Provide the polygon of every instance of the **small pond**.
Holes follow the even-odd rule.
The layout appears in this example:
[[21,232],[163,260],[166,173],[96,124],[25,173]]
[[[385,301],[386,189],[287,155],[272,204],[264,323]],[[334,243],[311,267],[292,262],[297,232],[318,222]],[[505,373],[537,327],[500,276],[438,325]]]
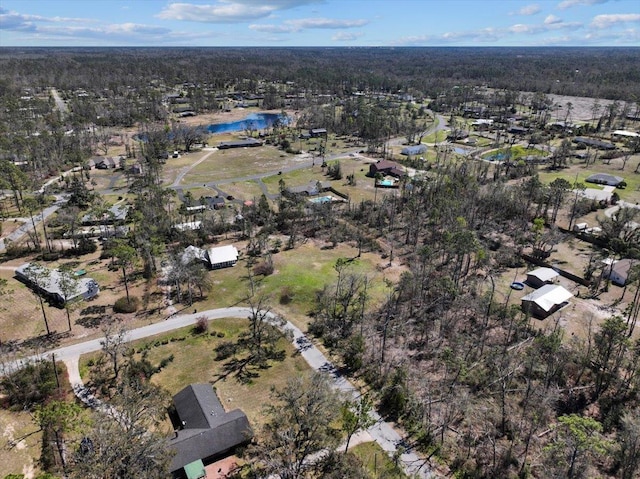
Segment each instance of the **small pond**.
[[225,133],[243,131],[249,128],[253,130],[262,130],[270,127],[279,120],[282,124],[288,124],[290,120],[288,116],[276,113],[254,113],[249,115],[244,119],[232,122],[211,124],[206,129],[211,133]]
[[470,153],[471,151],[470,149],[466,149],[466,148],[455,146],[453,149],[455,153],[463,155],[466,155]]

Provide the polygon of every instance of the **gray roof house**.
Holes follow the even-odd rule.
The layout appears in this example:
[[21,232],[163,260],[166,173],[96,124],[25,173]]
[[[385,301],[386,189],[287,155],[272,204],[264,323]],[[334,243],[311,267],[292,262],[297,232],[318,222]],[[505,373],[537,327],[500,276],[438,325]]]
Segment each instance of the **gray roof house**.
[[173,405],[175,409],[175,415],[171,418],[177,427],[174,437],[169,440],[169,446],[175,453],[172,459],[170,469],[174,477],[187,477],[189,466],[195,463],[212,462],[226,456],[239,446],[249,442],[254,435],[246,415],[239,409],[226,412],[210,384],[192,384],[184,388],[173,397]]
[[[34,263],[25,263],[17,268],[15,272],[16,278],[26,284],[37,292],[46,296],[52,301],[61,305],[68,301],[72,301],[76,299],[90,299],[98,295],[99,291],[99,287],[97,283],[94,279],[86,277],[78,277],[76,291],[70,295],[67,291],[67,298],[61,286],[61,280],[62,276],[60,270],[56,269],[49,269]],[[37,276],[42,277],[38,282]]]
[[259,147],[263,145],[262,141],[252,138],[245,138],[247,139],[232,141],[220,142],[217,149],[230,149],[234,148],[255,147]]
[[419,145],[407,146],[401,150],[401,154],[407,156],[412,156],[422,154],[426,152],[427,150],[427,146],[421,144]]
[[622,259],[614,262],[612,266],[606,269],[609,279],[615,284],[619,286],[623,286],[626,284],[631,268],[634,264],[640,264],[639,260],[634,262],[634,261],[630,259]]
[[623,178],[618,176],[602,173],[595,173],[597,174],[590,175],[585,181],[590,183],[601,184],[612,186],[616,186],[625,180]]
[[568,300],[574,295],[561,286],[548,284],[525,296],[521,300],[521,304],[522,310],[540,319],[544,319],[568,304]]
[[558,272],[551,268],[542,267],[531,271],[527,273],[527,277],[526,281],[531,287],[538,288],[543,286],[546,284],[551,284],[555,278],[559,276]]
[[310,182],[304,185],[291,187],[287,188],[288,192],[294,194],[305,194],[309,196],[313,196],[325,191],[329,190],[331,187],[331,183],[315,180],[311,180]]

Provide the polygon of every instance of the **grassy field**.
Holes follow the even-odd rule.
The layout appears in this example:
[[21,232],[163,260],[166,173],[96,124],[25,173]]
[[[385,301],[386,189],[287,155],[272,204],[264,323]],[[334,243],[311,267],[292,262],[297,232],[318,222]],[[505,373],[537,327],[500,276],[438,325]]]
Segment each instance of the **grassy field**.
[[[248,327],[248,320],[228,318],[211,321],[208,332],[203,334],[194,334],[191,327],[184,328],[165,334],[131,343],[136,352],[135,357],[139,359],[143,350],[147,350],[147,359],[156,366],[164,359],[172,356],[173,360],[164,368],[152,377],[153,382],[164,387],[172,396],[190,383],[212,383],[222,403],[227,410],[241,408],[247,415],[254,429],[258,430],[264,421],[263,408],[270,395],[271,387],[282,388],[289,377],[310,373],[310,368],[306,362],[296,351],[292,344],[283,338],[278,346],[285,351],[285,359],[281,361],[273,361],[267,369],[251,370],[257,375],[249,381],[240,381],[233,373],[226,375],[225,365],[227,361],[219,361],[215,359],[215,349],[221,342],[237,340],[239,334]],[[84,381],[88,379],[89,370],[88,361],[97,357],[98,353],[81,357],[81,371]]]
[[215,152],[206,160],[196,166],[187,173],[183,179],[182,184],[202,183],[219,180],[237,178],[271,171],[275,171],[296,163],[294,157],[282,151],[270,146],[244,148],[222,150]]
[[572,184],[574,183],[577,175],[578,181],[583,183],[587,188],[602,189],[602,186],[585,182],[586,178],[595,173],[605,173],[617,176],[623,177],[627,184],[626,189],[616,189],[615,192],[619,195],[622,200],[633,203],[640,202],[640,173],[633,173],[633,168],[635,168],[635,162],[629,160],[626,171],[620,171],[621,164],[621,160],[613,160],[610,165],[599,163],[590,165],[589,168],[584,168],[584,164],[576,163],[572,164],[567,168],[561,170],[553,171],[546,170],[541,168],[539,172],[540,179],[545,183],[549,183],[558,178],[564,178]]
[[432,133],[426,136],[422,139],[422,143],[429,143],[429,144],[438,142],[439,143],[445,141],[450,131],[448,130],[440,130],[440,131]]
[[372,479],[384,478],[385,479],[402,479],[407,477],[401,469],[395,465],[384,450],[375,442],[369,442],[360,444],[350,449],[350,453],[359,458]]
[[[335,282],[336,274],[333,268],[338,258],[354,258],[357,254],[357,249],[346,244],[340,244],[330,249],[322,249],[312,241],[298,246],[292,250],[283,251],[273,255],[274,273],[266,277],[257,277],[260,292],[268,296],[273,309],[304,330],[309,322],[308,312],[313,308],[316,292],[325,285]],[[242,260],[234,267],[211,272],[214,285],[206,300],[196,304],[198,310],[203,310],[245,304],[249,294],[248,272],[246,266],[246,260]],[[373,280],[368,290],[371,305],[380,303],[384,295],[383,277],[396,274],[395,270],[382,271],[377,268],[382,261],[379,255],[371,253],[363,253],[362,257],[351,266],[351,272],[365,274]],[[292,297],[291,302],[285,305],[280,304],[280,295],[286,288]]]

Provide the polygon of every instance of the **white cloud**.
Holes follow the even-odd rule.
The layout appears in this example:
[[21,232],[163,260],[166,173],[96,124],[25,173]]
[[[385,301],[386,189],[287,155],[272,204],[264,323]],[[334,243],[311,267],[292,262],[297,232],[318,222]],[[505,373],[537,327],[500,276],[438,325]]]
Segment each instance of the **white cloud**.
[[167,20],[177,20],[210,23],[241,23],[271,16],[275,12],[311,4],[319,3],[323,0],[219,0],[215,3],[211,4],[172,3],[165,7],[156,17]]
[[52,17],[47,17],[36,15],[28,15],[22,14],[2,8],[0,8],[0,30],[33,31],[37,29],[37,23],[88,23],[93,22],[93,20],[82,18]]
[[339,32],[330,38],[334,41],[337,41],[346,42],[355,40],[363,35],[361,32]]
[[576,6],[587,6],[606,3],[610,0],[564,0],[558,4],[557,8],[562,10]]
[[540,12],[542,10],[541,9],[540,5],[536,4],[531,4],[522,7],[518,10],[514,12],[510,12],[509,15],[518,15],[527,16],[534,15]]
[[253,24],[248,27],[256,31],[270,33],[289,33],[309,29],[344,29],[362,27],[370,22],[362,19],[356,20],[344,20],[321,18],[307,18],[305,19],[287,20],[280,25],[266,24]]
[[546,25],[551,25],[555,24],[562,23],[562,20],[558,17],[555,16],[551,14],[545,18],[544,23]]
[[600,29],[608,28],[615,25],[623,23],[640,23],[640,14],[630,13],[628,14],[604,14],[595,16],[591,22],[591,26]]

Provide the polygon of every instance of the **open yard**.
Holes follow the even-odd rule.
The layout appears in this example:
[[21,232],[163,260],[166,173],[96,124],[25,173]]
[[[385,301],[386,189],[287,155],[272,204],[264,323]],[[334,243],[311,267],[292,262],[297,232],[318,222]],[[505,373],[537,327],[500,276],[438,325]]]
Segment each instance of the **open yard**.
[[193,168],[184,176],[182,184],[193,184],[251,176],[270,171],[277,171],[296,164],[307,159],[293,156],[273,147],[266,145],[260,147],[242,148],[222,150],[215,152],[204,161]]
[[572,184],[576,181],[576,174],[579,181],[583,183],[587,188],[602,189],[600,185],[585,182],[584,180],[589,176],[595,173],[605,173],[622,177],[627,183],[627,187],[623,189],[615,189],[622,200],[633,203],[640,202],[640,173],[633,172],[638,161],[640,161],[640,155],[635,155],[627,164],[625,171],[620,170],[622,163],[622,159],[613,159],[610,164],[605,164],[600,160],[586,168],[576,160],[568,168],[552,171],[541,167],[539,170],[539,177],[543,183],[549,183],[558,178],[563,178]]
[[[309,366],[286,339],[280,340],[279,347],[285,351],[284,359],[271,361],[269,367],[265,369],[250,368],[253,377],[248,381],[239,379],[228,365],[230,360],[216,360],[215,348],[222,343],[237,340],[240,333],[246,330],[249,324],[247,320],[229,318],[211,321],[208,332],[196,335],[191,327],[180,329],[173,332],[134,342],[132,346],[137,353],[135,357],[139,359],[145,350],[149,361],[156,366],[165,358],[174,357],[163,369],[152,377],[152,381],[161,386],[173,395],[189,384],[194,383],[212,383],[222,403],[227,410],[241,408],[247,415],[256,433],[264,422],[263,408],[269,399],[271,387],[282,388],[289,378],[310,372]],[[88,361],[97,357],[99,353],[81,357],[81,371],[85,381],[90,380]]]

